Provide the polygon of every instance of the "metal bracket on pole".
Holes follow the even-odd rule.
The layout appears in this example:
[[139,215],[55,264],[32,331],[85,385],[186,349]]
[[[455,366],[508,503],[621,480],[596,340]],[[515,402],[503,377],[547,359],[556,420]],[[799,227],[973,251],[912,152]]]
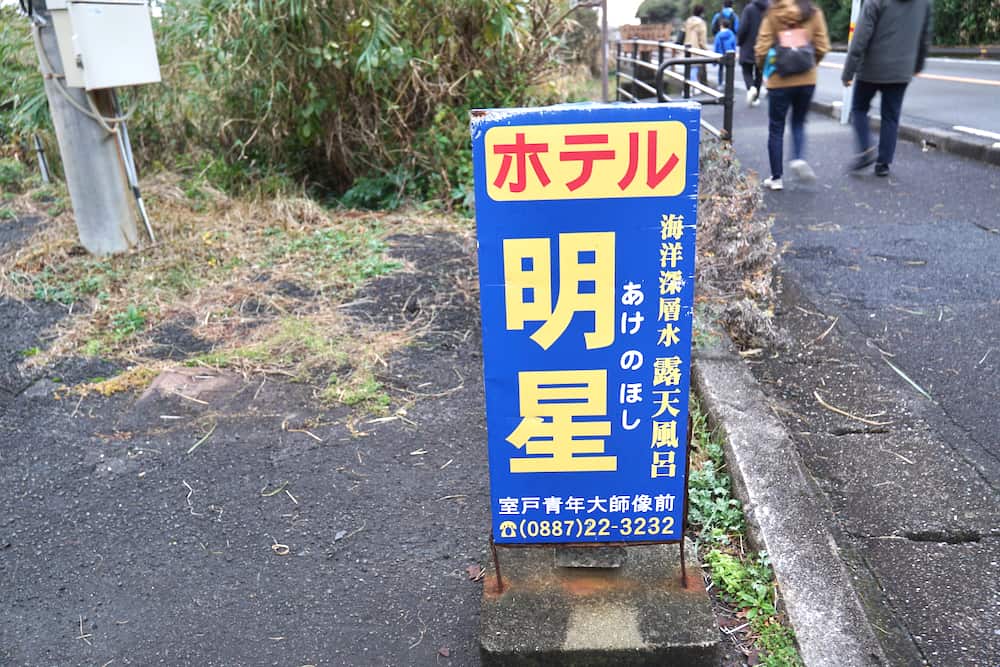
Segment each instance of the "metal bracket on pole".
[[118,124],[117,138],[121,155],[125,168],[126,173],[140,216],[151,242],[156,245],[156,238],[140,191],[137,171],[126,122],[124,118],[117,94],[113,88],[111,94],[112,102],[115,115],[122,119]]
[[33,136],[33,143],[39,168],[43,182],[47,184],[51,183],[51,176],[47,160],[43,146],[37,132]]

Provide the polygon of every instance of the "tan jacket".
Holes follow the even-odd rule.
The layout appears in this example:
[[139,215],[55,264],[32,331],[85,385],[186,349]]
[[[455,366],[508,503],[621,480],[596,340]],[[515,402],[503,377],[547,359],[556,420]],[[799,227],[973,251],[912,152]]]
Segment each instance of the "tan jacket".
[[685,33],[684,44],[690,46],[706,50],[708,49],[707,40],[707,28],[706,23],[701,17],[691,16],[685,21],[684,28]]
[[[776,0],[768,10],[762,21],[755,46],[754,51],[758,65],[763,69],[765,57],[772,46],[776,44],[779,31],[800,27],[806,31],[814,48],[817,66],[829,50],[830,46],[826,23],[822,10],[814,4],[812,13],[806,21],[801,21],[801,13],[796,0]],[[810,71],[783,77],[775,72],[765,81],[768,89],[815,85],[817,81],[817,70],[815,66]]]

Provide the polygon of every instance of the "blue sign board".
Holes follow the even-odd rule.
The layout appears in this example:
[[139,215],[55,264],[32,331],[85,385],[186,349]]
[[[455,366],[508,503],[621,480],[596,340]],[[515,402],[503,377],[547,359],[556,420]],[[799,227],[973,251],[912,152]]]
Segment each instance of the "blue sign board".
[[498,544],[673,541],[680,540],[684,502],[694,276],[700,110],[697,104],[657,105],[566,105],[546,108],[475,111],[472,124],[493,535]]

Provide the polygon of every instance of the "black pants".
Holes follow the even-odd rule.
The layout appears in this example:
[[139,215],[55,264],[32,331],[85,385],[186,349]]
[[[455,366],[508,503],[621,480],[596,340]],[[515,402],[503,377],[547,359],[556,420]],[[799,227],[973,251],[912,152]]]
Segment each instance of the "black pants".
[[754,63],[741,63],[742,72],[745,84],[748,90],[752,87],[760,91],[762,83],[762,70]]
[[868,117],[871,103],[876,92],[881,93],[881,110],[880,132],[877,162],[887,165],[892,163],[896,147],[901,108],[908,83],[875,83],[859,80],[855,80],[852,102],[852,121],[859,151],[864,151],[871,147],[871,140]]

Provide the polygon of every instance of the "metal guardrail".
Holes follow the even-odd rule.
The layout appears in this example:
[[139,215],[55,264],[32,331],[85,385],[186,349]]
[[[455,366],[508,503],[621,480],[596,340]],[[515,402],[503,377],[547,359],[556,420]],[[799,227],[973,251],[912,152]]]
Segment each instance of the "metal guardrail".
[[[636,39],[617,42],[616,69],[616,101],[629,101],[636,102],[649,98],[638,95],[639,91],[646,91],[659,102],[673,101],[677,99],[694,100],[703,105],[721,105],[724,110],[723,128],[719,129],[703,120],[702,124],[708,131],[725,140],[732,141],[735,74],[736,59],[734,50],[721,54],[676,43]],[[701,65],[707,69],[708,64],[717,64],[724,68],[724,85],[721,91],[691,78],[692,66]],[[667,84],[668,79],[681,83],[681,98],[669,95]],[[675,71],[677,66],[684,68],[682,73]],[[655,47],[655,61],[652,48],[640,49],[644,47]],[[648,61],[641,56],[646,54],[650,56]],[[642,72],[647,72],[647,76],[642,76]],[[626,86],[621,85],[624,79]]]

